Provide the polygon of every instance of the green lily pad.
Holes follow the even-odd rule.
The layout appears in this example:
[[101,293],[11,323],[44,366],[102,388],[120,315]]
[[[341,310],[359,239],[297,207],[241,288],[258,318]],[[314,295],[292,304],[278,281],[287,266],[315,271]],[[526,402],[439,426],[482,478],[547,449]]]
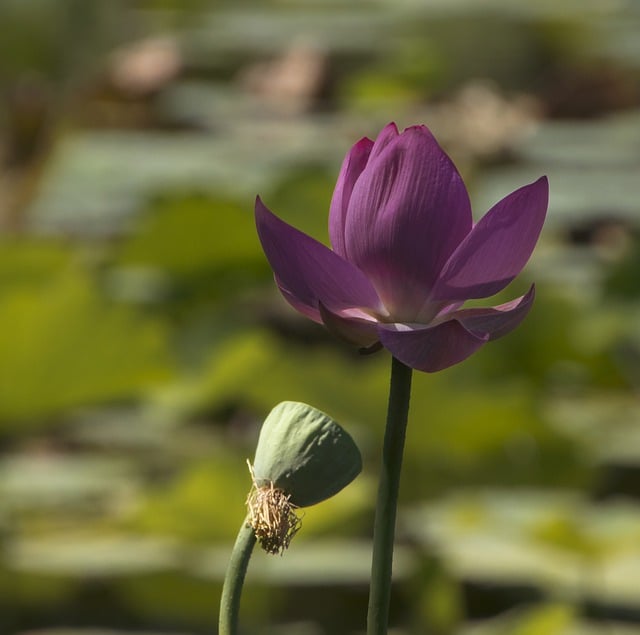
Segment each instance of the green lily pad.
[[640,141],[640,111],[633,111],[622,114],[614,115],[595,121],[554,121],[541,123],[536,129],[534,134],[527,136],[516,146],[515,150],[519,156],[527,161],[543,165],[551,163],[555,164],[610,167],[618,167],[623,168],[638,161],[639,156],[638,145]]
[[[96,628],[58,628],[48,629],[49,628],[41,630],[30,630],[26,632],[19,633],[15,635],[166,635],[162,633],[150,631],[127,631]],[[183,635],[178,632],[173,635]]]
[[70,508],[88,511],[95,514],[95,509],[102,507],[120,498],[125,499],[137,490],[138,482],[133,473],[132,466],[122,459],[86,455],[84,456],[57,456],[41,457],[17,456],[5,458],[0,464],[0,498],[2,506],[13,511],[27,511],[62,510],[68,514]]
[[[358,585],[367,586],[371,577],[371,544],[361,540],[341,540],[335,539],[301,542],[288,552],[286,558],[273,558],[259,550],[254,553],[251,564],[251,579],[255,582],[265,582],[275,586],[343,586]],[[194,558],[191,570],[194,574],[209,579],[219,580],[223,578],[228,559],[228,548],[217,548],[201,551],[198,559]],[[398,581],[409,579],[416,571],[417,563],[410,548],[398,544],[394,551],[394,579]]]
[[501,169],[489,173],[480,181],[474,197],[474,208],[481,215],[498,201],[515,189],[533,181],[545,173],[549,178],[551,197],[550,209],[546,223],[546,230],[565,230],[573,225],[588,220],[614,217],[637,224],[640,219],[637,202],[640,198],[640,181],[637,177],[637,165],[630,163],[623,165],[579,165],[574,162],[568,165],[560,164],[539,163]]
[[63,270],[41,289],[36,285],[10,290],[0,297],[0,349],[3,355],[0,370],[0,421],[4,428],[18,429],[18,422],[32,421],[34,425],[44,425],[50,416],[70,407],[134,396],[152,383],[169,377],[171,365],[166,345],[166,328],[160,320],[135,313],[128,308],[105,301],[99,294],[91,277],[81,267],[73,266]]
[[636,610],[640,603],[640,549],[639,512],[635,505],[619,503],[592,505],[575,492],[521,490],[507,491],[488,490],[481,492],[460,492],[441,501],[408,513],[411,531],[418,541],[426,540],[429,545],[435,544],[446,564],[458,576],[468,580],[503,586],[524,584],[561,597],[592,597],[615,606],[626,606]]
[[175,541],[134,536],[49,536],[45,538],[37,538],[18,540],[8,544],[6,551],[6,566],[15,571],[74,577],[108,577],[132,575],[179,568],[182,556],[179,546]]
[[597,622],[590,623],[576,616],[575,608],[562,604],[543,604],[543,605],[510,612],[499,617],[464,627],[459,631],[458,635],[601,635],[608,631],[616,635],[637,635],[640,631],[637,626],[626,626],[619,623],[605,625]]

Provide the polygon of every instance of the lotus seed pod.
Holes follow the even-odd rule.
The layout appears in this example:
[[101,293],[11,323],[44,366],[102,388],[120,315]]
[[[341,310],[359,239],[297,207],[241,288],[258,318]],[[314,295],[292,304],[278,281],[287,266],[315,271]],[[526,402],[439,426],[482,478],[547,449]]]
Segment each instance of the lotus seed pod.
[[290,496],[280,489],[275,487],[273,483],[260,485],[256,483],[252,465],[247,461],[252,478],[253,484],[246,501],[248,512],[247,523],[253,530],[256,537],[264,551],[271,554],[283,553],[289,546],[292,539],[301,527],[301,520],[297,512],[298,508],[290,502]]
[[329,498],[337,493],[352,481],[362,469],[361,455],[354,441],[342,427],[326,414],[306,404],[287,401],[275,406],[264,422],[260,433],[253,466],[254,481],[257,487],[273,487],[285,493],[290,504],[296,507],[308,507]]

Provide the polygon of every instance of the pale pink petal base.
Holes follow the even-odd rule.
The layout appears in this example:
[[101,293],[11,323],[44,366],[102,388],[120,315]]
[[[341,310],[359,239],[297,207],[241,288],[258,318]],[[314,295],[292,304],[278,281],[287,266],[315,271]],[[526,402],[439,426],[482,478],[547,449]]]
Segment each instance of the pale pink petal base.
[[469,330],[475,333],[487,333],[490,340],[494,340],[507,334],[517,327],[527,315],[533,304],[535,296],[535,285],[532,285],[527,294],[509,302],[491,308],[473,308],[460,310],[451,314],[451,318],[458,320]]
[[416,328],[405,330],[397,330],[404,325],[386,325],[380,324],[378,330],[381,343],[390,351],[393,356],[406,365],[425,372],[436,372],[442,370],[462,361],[471,355],[486,343],[490,339],[488,335],[478,335],[468,330],[459,321],[451,320],[434,327]]
[[379,341],[377,326],[377,322],[372,318],[368,320],[361,317],[346,317],[335,313],[320,304],[319,311],[322,320],[328,331],[340,339],[358,347],[362,349],[368,349]]
[[490,340],[494,340],[507,334],[518,326],[528,313],[533,303],[535,295],[535,288],[533,284],[527,294],[510,302],[489,308],[479,308],[461,309],[448,314],[445,321],[430,327],[400,324],[379,325],[378,330],[381,343],[399,360],[413,368],[427,372],[436,372],[463,361]]

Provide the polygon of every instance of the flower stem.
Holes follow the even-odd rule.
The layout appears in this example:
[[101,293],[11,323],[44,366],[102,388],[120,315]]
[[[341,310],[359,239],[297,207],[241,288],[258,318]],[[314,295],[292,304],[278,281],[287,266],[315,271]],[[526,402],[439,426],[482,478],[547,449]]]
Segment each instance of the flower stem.
[[411,390],[412,369],[393,357],[392,363],[389,400],[381,469],[374,525],[372,567],[367,626],[367,635],[383,635],[387,634],[391,588],[394,538],[399,486]]
[[256,540],[253,528],[245,521],[239,531],[232,552],[226,573],[221,596],[219,623],[219,635],[236,635],[238,631],[238,620],[240,599],[245,576]]

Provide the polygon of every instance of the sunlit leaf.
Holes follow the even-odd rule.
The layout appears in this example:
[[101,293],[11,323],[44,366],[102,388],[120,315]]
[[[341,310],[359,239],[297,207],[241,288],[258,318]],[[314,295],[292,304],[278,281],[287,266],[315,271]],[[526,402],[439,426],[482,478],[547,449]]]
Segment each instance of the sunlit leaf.
[[88,276],[76,268],[71,268],[53,277],[44,289],[24,289],[9,291],[0,299],[0,350],[3,354],[0,369],[0,421],[10,427],[13,421],[50,417],[65,408],[116,398],[131,398],[153,383],[168,376],[170,365],[167,355],[164,326],[157,320],[141,317],[123,307],[107,303],[97,293]]

